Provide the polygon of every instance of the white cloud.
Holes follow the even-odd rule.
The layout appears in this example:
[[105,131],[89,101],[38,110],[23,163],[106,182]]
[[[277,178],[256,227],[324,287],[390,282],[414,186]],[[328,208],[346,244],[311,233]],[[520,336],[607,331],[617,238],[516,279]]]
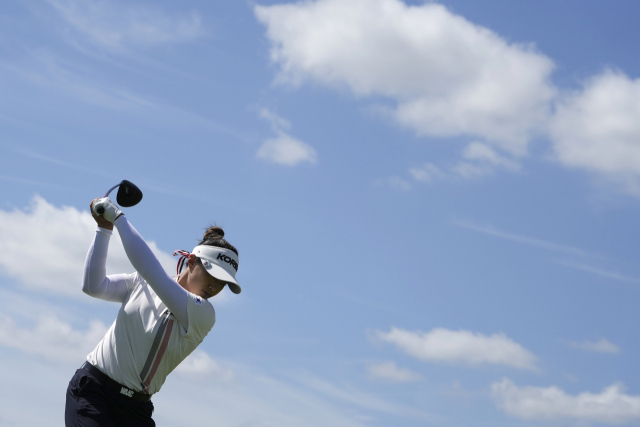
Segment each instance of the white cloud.
[[81,355],[89,353],[105,335],[107,328],[103,323],[97,320],[90,321],[88,329],[84,331],[75,330],[71,325],[54,316],[44,316],[39,319],[33,329],[20,328],[12,318],[0,313],[0,344],[17,349],[25,353],[39,356],[49,360],[61,362],[71,362],[80,360]]
[[432,3],[410,6],[399,0],[318,0],[268,6],[255,6],[254,11],[257,19],[265,25],[271,46],[271,59],[281,67],[277,81],[298,84],[308,80],[332,87],[345,87],[359,96],[382,95],[397,104],[392,113],[398,122],[415,130],[418,134],[436,136],[475,135],[518,155],[524,154],[531,132],[539,128],[547,119],[550,100],[555,96],[555,90],[548,80],[554,66],[552,61],[529,45],[510,44],[493,32],[452,13],[444,6]]
[[419,135],[442,137],[469,136],[479,139],[464,149],[462,160],[442,172],[430,164],[408,170],[416,181],[430,182],[437,178],[456,176],[468,179],[492,174],[496,169],[520,170],[519,158],[527,154],[528,142],[536,135],[545,134],[551,138],[555,158],[561,165],[593,172],[606,180],[620,184],[629,192],[640,194],[640,78],[632,79],[619,71],[608,70],[585,81],[583,89],[558,95],[557,89],[549,80],[554,62],[530,44],[509,43],[499,35],[449,11],[445,6],[430,2],[410,6],[401,0],[315,0],[254,7],[255,16],[266,28],[266,35],[271,47],[271,59],[279,67],[276,82],[297,85],[310,81],[372,99],[386,98],[391,103],[377,109],[386,112],[398,123],[412,129]]
[[93,42],[113,50],[119,50],[128,46],[151,46],[169,43],[188,42],[203,35],[204,31],[199,13],[195,11],[184,14],[168,13],[147,5],[109,0],[46,0],[70,26]]
[[441,179],[447,176],[446,174],[440,170],[437,166],[431,163],[425,163],[422,167],[408,169],[413,178],[417,181],[429,183],[436,179]]
[[480,142],[472,142],[463,150],[463,157],[464,161],[459,162],[452,171],[466,179],[492,174],[496,168],[502,168],[513,171],[520,170],[520,164],[506,157],[499,154],[492,148]]
[[579,342],[571,342],[570,345],[583,350],[597,352],[602,353],[615,354],[620,352],[621,350],[618,346],[603,338],[596,342],[587,341]]
[[266,140],[261,146],[256,154],[258,158],[287,166],[293,166],[302,162],[315,163],[317,156],[315,150],[307,144],[289,135],[284,132],[280,131],[277,137]]
[[448,172],[444,172],[441,168],[431,163],[425,163],[422,167],[410,168],[409,172],[416,181],[428,183],[432,182],[437,179],[444,179],[457,176],[466,179],[471,179],[492,174],[497,169],[506,169],[512,171],[517,171],[521,169],[521,164],[508,157],[500,154],[493,148],[482,142],[474,141],[464,148],[462,155],[463,159],[453,166],[448,168]]
[[271,124],[273,129],[277,136],[266,140],[257,151],[256,156],[264,160],[288,166],[294,166],[302,162],[316,163],[317,155],[316,151],[309,145],[293,137],[283,130],[291,127],[290,122],[278,116],[274,113],[264,108],[259,115],[268,120]]
[[585,392],[575,395],[570,395],[554,385],[546,388],[529,386],[519,387],[510,380],[506,378],[499,382],[493,383],[491,387],[492,398],[498,407],[508,414],[526,420],[543,420],[569,418],[584,421],[592,421],[604,423],[615,424],[640,421],[640,396],[624,394],[625,388],[620,382],[605,388],[600,394]]
[[331,383],[323,379],[310,375],[300,375],[297,379],[300,383],[311,389],[319,392],[335,400],[359,406],[366,409],[378,412],[416,417],[427,420],[431,420],[434,416],[422,410],[412,407],[403,403],[393,403],[380,398],[370,393],[361,391],[355,387],[346,385],[340,386]]
[[272,127],[274,130],[281,129],[291,129],[291,122],[279,116],[275,113],[263,107],[260,112],[260,117],[270,122]]
[[205,352],[201,350],[197,349],[192,353],[174,370],[178,373],[185,376],[202,378],[207,377],[213,377],[220,380],[227,381],[233,380],[234,376],[233,371],[229,369],[224,369]]
[[389,361],[380,363],[372,364],[367,366],[368,377],[373,380],[379,380],[397,383],[407,383],[419,381],[423,379],[422,375],[407,369],[398,368],[393,361]]
[[[83,295],[81,288],[84,261],[90,244],[95,234],[96,225],[88,210],[80,211],[73,207],[56,207],[37,195],[33,199],[30,207],[24,210],[0,211],[0,267],[5,275],[16,278],[27,288],[69,295]],[[109,254],[107,260],[107,274],[135,272],[127,258],[116,230],[115,229],[109,247]],[[151,249],[167,271],[173,273],[176,263],[172,256],[159,250],[154,242],[148,242]]]
[[427,333],[419,331],[412,332],[398,328],[392,327],[390,332],[376,331],[377,338],[387,343],[391,343],[409,355],[425,362],[441,362],[472,365],[491,364],[523,369],[536,370],[536,356],[502,333],[493,334],[489,336],[464,330],[454,331],[436,327]]
[[633,80],[619,72],[607,71],[602,74],[592,78],[585,82],[583,90],[568,95],[558,102],[557,111],[551,123],[550,132],[554,145],[555,154],[560,162],[565,165],[607,175],[617,180],[634,180],[640,173],[640,79]]
[[467,160],[485,162],[491,165],[502,166],[508,169],[512,169],[516,170],[520,168],[519,164],[505,157],[500,155],[494,150],[486,145],[479,142],[473,142],[464,149],[463,158]]

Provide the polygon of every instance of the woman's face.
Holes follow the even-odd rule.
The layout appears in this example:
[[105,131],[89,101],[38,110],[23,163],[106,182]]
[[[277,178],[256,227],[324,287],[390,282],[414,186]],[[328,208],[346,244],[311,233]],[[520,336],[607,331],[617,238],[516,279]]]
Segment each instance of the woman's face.
[[178,281],[187,291],[207,299],[217,295],[224,287],[227,283],[210,275],[197,258],[190,256],[188,263],[188,268],[184,279]]

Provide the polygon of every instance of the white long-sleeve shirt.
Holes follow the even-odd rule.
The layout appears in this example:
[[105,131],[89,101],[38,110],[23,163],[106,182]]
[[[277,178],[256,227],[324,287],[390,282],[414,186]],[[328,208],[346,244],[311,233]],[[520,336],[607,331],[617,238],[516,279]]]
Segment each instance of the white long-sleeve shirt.
[[99,227],[86,257],[82,291],[94,297],[122,304],[115,321],[93,351],[86,357],[88,361],[117,382],[137,391],[152,394],[159,391],[168,374],[199,345],[215,323],[215,310],[209,301],[187,291],[166,273],[144,240],[124,216],[120,216],[114,223],[117,228],[128,257],[137,272],[132,274],[122,274],[106,276],[106,260],[111,231]]

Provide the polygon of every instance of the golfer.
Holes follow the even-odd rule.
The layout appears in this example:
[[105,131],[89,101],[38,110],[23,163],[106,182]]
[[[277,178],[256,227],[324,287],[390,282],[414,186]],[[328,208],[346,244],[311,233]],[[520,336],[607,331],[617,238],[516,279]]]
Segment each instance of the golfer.
[[[152,396],[160,390],[166,378],[203,340],[215,323],[215,311],[208,299],[218,294],[227,285],[236,295],[242,291],[235,278],[239,262],[237,250],[225,240],[223,230],[218,227],[209,227],[200,243],[192,252],[176,251],[181,257],[178,263],[178,275],[174,279],[166,273],[146,243],[114,203],[107,198],[93,200],[90,205],[92,214],[99,227],[86,257],[82,291],[93,297],[121,304],[116,320],[70,381],[66,396],[65,422],[67,427],[140,426],[154,426]],[[106,276],[106,261],[109,241],[114,224],[118,230],[126,253],[136,272]],[[98,207],[104,207],[104,212],[100,217],[93,212]]]

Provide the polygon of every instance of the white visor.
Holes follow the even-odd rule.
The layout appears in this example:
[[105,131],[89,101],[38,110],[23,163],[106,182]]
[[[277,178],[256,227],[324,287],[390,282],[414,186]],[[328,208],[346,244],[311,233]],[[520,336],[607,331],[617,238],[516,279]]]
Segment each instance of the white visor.
[[234,252],[228,249],[206,245],[199,245],[194,248],[192,252],[196,257],[200,258],[204,267],[210,275],[227,283],[231,291],[236,294],[241,293],[241,288],[235,278],[239,263],[239,258]]

